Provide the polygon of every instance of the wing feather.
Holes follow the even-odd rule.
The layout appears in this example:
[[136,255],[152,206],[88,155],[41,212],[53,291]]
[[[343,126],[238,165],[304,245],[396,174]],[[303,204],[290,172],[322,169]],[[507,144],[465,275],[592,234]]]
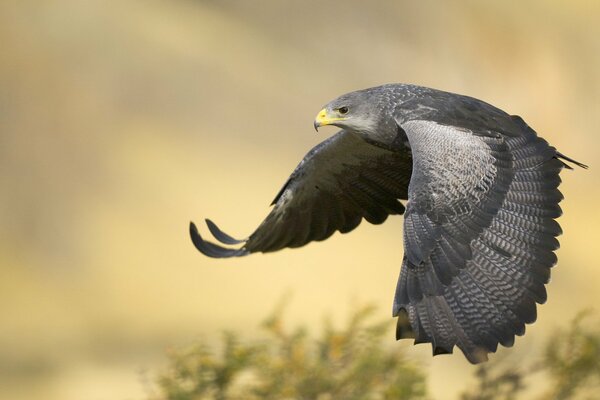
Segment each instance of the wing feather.
[[549,280],[551,267],[556,263],[555,250],[560,246],[556,237],[562,233],[556,219],[561,213],[559,203],[563,198],[558,188],[560,181],[559,173],[564,166],[562,159],[569,161],[519,119],[512,119],[519,129],[505,128],[513,133],[508,136],[488,130],[485,134],[428,121],[409,121],[401,125],[409,138],[414,164],[410,184],[404,231],[405,255],[394,301],[394,314],[398,316],[397,338],[414,337],[415,343],[430,342],[435,355],[450,352],[456,344],[471,362],[476,363],[487,359],[487,353],[496,351],[498,344],[512,346],[515,335],[524,335],[525,325],[536,320],[536,303],[543,304],[547,297],[545,285]]
[[312,149],[299,164],[273,201],[273,208],[262,223],[247,239],[238,240],[224,232],[211,220],[206,220],[209,230],[218,241],[226,245],[243,245],[238,249],[231,249],[207,241],[202,238],[193,224],[190,225],[190,233],[194,244],[199,251],[210,257],[235,257],[257,252],[271,252],[287,247],[300,247],[312,241],[324,240],[337,231],[345,233],[357,227],[363,218],[374,224],[383,223],[390,214],[401,214],[405,211],[400,199],[407,199],[412,164],[410,151],[404,147],[395,151],[368,143],[354,134],[345,131],[341,131]]

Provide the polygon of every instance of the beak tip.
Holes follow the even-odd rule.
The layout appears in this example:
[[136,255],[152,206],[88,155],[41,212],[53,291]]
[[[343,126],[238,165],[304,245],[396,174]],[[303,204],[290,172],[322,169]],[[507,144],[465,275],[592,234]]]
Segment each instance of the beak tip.
[[314,121],[313,125],[316,132],[317,131],[318,133],[318,129],[320,125],[317,121]]

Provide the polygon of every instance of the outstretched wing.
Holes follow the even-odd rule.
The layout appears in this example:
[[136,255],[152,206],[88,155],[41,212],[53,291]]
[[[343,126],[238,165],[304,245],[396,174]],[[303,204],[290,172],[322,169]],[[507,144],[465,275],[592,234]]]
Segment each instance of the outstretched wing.
[[206,220],[209,229],[215,238],[223,244],[232,245],[241,244],[240,248],[227,248],[203,239],[194,224],[190,223],[190,232],[193,243],[200,252],[211,257],[234,257],[256,252],[271,252],[287,247],[300,247],[312,241],[326,239],[337,230],[343,233],[351,231],[364,219],[374,224],[380,224],[391,214],[402,214],[405,208],[397,199],[406,199],[412,164],[409,149],[390,150],[368,143],[356,135],[345,131],[341,131],[311,150],[299,164],[273,201],[273,209],[252,235],[243,240],[237,240],[221,231],[212,221]]
[[488,352],[496,351],[498,343],[511,347],[515,335],[523,335],[526,324],[536,320],[536,304],[546,301],[545,284],[549,281],[550,269],[556,262],[554,251],[560,246],[556,238],[562,231],[555,220],[560,214],[559,171],[566,165],[557,158],[567,159],[551,147],[519,118],[507,116],[507,123],[521,131],[520,135],[508,136],[493,130],[473,130],[427,121],[412,121],[401,124],[410,141],[414,163],[404,224],[404,239],[405,253],[394,302],[394,316],[398,316],[397,338],[414,337],[416,343],[431,342],[434,354],[450,353],[456,344],[472,363],[485,361]]

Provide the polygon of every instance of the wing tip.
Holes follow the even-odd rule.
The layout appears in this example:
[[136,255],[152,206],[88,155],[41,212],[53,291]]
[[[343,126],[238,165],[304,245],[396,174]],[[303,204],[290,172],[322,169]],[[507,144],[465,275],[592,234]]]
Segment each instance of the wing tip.
[[403,307],[399,307],[396,311],[396,308],[393,313],[394,317],[397,317],[396,332],[396,340],[407,339],[416,339],[416,334],[412,327],[407,310]]
[[[432,355],[436,356],[449,354],[453,354],[455,345],[449,343],[445,344],[435,343],[431,338],[421,334],[424,331],[418,320],[415,322],[417,326],[415,326],[411,323],[407,309],[402,305],[395,305],[393,312],[394,317],[397,317],[396,334],[396,340],[407,339],[414,339],[414,345],[430,343],[432,347]],[[461,350],[468,362],[474,365],[488,361],[488,354],[496,352],[496,349],[474,344],[470,342],[457,343],[456,346]]]
[[432,356],[436,356],[449,354],[453,354],[454,346],[450,347],[438,346],[436,346],[432,344]]
[[192,242],[197,250],[201,253],[212,258],[224,258],[245,256],[250,253],[246,249],[242,248],[236,249],[229,249],[205,240],[201,237],[195,224],[190,220],[189,232]]
[[466,350],[461,349],[466,358],[470,363],[474,365],[482,363],[488,361],[488,353],[493,352],[482,347],[477,346],[473,348]]
[[211,234],[220,242],[224,244],[233,245],[244,243],[247,240],[236,239],[222,231],[212,220],[206,218],[205,221]]

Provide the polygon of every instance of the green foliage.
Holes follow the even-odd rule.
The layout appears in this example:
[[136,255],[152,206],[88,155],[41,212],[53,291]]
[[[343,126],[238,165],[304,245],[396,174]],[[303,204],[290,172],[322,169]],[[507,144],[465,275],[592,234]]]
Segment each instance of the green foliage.
[[[399,347],[383,345],[389,333],[389,322],[372,322],[373,307],[363,307],[357,309],[343,329],[336,329],[327,320],[319,338],[313,340],[304,328],[288,330],[282,322],[283,308],[279,308],[263,324],[268,337],[259,343],[245,344],[233,333],[224,334],[220,352],[216,355],[205,343],[199,343],[188,349],[171,353],[169,367],[158,380],[159,392],[158,400],[180,400],[297,399],[301,400],[358,399],[426,399],[425,371],[418,365],[408,361]],[[514,400],[535,398],[527,390],[532,380],[548,382],[539,400],[597,399],[600,388],[600,324],[591,323],[585,314],[580,314],[566,328],[558,330],[551,336],[540,359],[534,362],[520,362],[514,354],[474,367],[476,384],[460,396],[460,400]]]
[[555,331],[546,344],[543,356],[536,363],[515,368],[514,361],[507,358],[478,366],[475,373],[477,380],[477,384],[474,390],[466,392],[461,396],[461,400],[503,400],[532,399],[524,394],[525,382],[531,380],[533,376],[538,374],[546,382],[551,382],[548,389],[541,395],[540,400],[553,400],[598,399],[600,390],[600,326],[597,321],[590,321],[586,313],[581,313],[570,322],[568,327]]
[[418,366],[406,360],[399,347],[389,349],[382,344],[383,337],[389,333],[389,322],[372,322],[373,307],[362,307],[352,315],[346,327],[338,331],[327,321],[319,339],[311,339],[303,327],[289,332],[284,326],[282,320],[282,310],[275,312],[263,325],[268,334],[268,339],[260,344],[244,344],[231,332],[223,337],[223,350],[220,356],[211,353],[205,344],[199,344],[187,350],[171,353],[169,369],[159,378],[160,399],[180,400],[289,399],[425,399],[425,375]]
[[491,362],[482,364],[476,368],[475,375],[477,383],[474,390],[465,392],[460,396],[461,400],[516,400],[525,388],[524,383],[525,374],[523,374],[521,370],[505,366],[506,359],[499,362]]
[[560,330],[553,334],[546,347],[543,367],[552,377],[553,387],[547,398],[560,400],[581,398],[598,399],[600,390],[600,327],[597,320],[595,324],[590,323],[587,313],[580,313],[573,321],[568,329]]
[[239,342],[236,335],[232,333],[225,333],[223,337],[223,349],[221,357],[214,356],[205,344],[199,343],[186,350],[171,352],[170,357],[170,370],[159,379],[159,385],[166,399],[175,400],[189,400],[212,399],[219,400],[243,398],[238,396],[234,393],[229,395],[233,382],[247,369],[254,365],[261,350],[261,346],[253,345],[244,345]]

